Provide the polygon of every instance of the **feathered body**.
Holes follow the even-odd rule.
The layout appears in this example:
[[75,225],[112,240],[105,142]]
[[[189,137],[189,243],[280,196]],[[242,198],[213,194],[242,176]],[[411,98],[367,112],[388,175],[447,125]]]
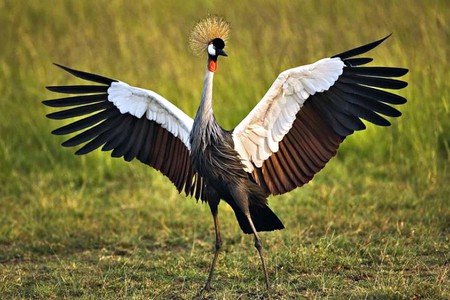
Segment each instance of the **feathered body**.
[[207,71],[205,77],[201,103],[195,117],[190,137],[192,166],[205,180],[205,200],[212,205],[217,205],[221,199],[227,202],[233,209],[240,226],[244,233],[253,233],[249,223],[244,213],[248,207],[257,231],[267,231],[284,228],[283,224],[267,205],[267,194],[255,183],[244,169],[240,156],[235,150],[231,132],[223,129],[217,122],[214,115],[212,105],[212,96],[214,72]]

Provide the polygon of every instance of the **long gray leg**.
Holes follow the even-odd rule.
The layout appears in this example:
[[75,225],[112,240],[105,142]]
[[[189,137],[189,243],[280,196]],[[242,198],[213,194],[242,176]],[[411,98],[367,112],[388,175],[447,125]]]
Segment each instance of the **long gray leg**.
[[268,275],[267,271],[264,258],[263,253],[261,242],[261,241],[251,218],[250,213],[246,213],[246,216],[248,220],[254,235],[254,245],[257,250],[260,257],[262,269],[263,270],[266,288],[268,291],[269,287]]
[[208,279],[206,281],[205,285],[204,290],[209,291],[211,288],[211,281],[214,271],[215,266],[216,268],[217,259],[219,256],[219,252],[222,245],[222,240],[220,236],[220,232],[219,221],[217,217],[218,211],[217,206],[219,205],[219,201],[213,201],[215,202],[208,201],[209,207],[213,216],[214,222],[214,230],[216,234],[216,242],[214,248],[214,257],[211,263],[211,265],[209,269]]
[[261,241],[253,222],[250,214],[249,205],[250,205],[247,193],[245,187],[239,186],[235,189],[231,190],[231,193],[238,206],[244,214],[248,221],[254,235],[254,245],[257,250],[260,257],[262,269],[263,270],[266,288],[268,290],[269,288],[268,275],[266,267],[262,248]]
[[214,268],[216,267],[217,261],[219,257],[219,252],[222,245],[222,239],[220,238],[220,234],[219,221],[217,217],[220,198],[216,191],[210,187],[206,191],[206,195],[211,213],[213,217],[214,223],[214,230],[216,234],[216,241],[214,247],[214,256],[209,269],[208,279],[206,281],[205,285],[201,291],[209,291],[211,288],[211,283],[212,277],[214,273]]

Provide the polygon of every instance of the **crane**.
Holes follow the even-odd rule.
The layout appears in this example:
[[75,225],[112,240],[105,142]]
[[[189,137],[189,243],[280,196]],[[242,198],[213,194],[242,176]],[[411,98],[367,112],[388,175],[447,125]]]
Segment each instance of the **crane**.
[[221,199],[230,205],[243,232],[254,236],[254,245],[259,255],[266,288],[270,288],[259,232],[284,229],[284,225],[268,205],[267,196],[286,193],[309,182],[336,153],[339,146],[347,136],[366,127],[362,120],[381,126],[389,126],[390,122],[383,116],[399,117],[402,113],[392,106],[407,103],[405,98],[385,90],[390,89],[398,90],[407,86],[406,82],[392,78],[404,76],[409,71],[404,68],[362,66],[372,61],[368,56],[356,57],[373,49],[386,40],[389,36],[376,41],[306,65],[289,69],[280,73],[268,91],[244,119],[232,130],[225,130],[216,121],[213,110],[213,79],[218,67],[218,56],[228,56],[224,50],[230,31],[228,22],[218,16],[210,16],[197,23],[190,35],[190,45],[195,53],[206,56],[207,62],[200,104],[194,120],[162,96],[154,91],[131,86],[121,81],[55,64],[76,77],[92,82],[88,85],[47,86],[48,90],[73,96],[42,101],[45,105],[64,109],[46,115],[51,119],[78,119],[51,132],[56,135],[78,133],[61,144],[67,148],[82,145],[75,153],[81,156],[101,147],[101,151],[111,151],[111,157],[123,157],[126,162],[135,159],[158,170],[170,179],[180,193],[208,203],[213,219],[215,231],[214,254],[203,290],[209,290],[222,241],[218,221],[218,206]]

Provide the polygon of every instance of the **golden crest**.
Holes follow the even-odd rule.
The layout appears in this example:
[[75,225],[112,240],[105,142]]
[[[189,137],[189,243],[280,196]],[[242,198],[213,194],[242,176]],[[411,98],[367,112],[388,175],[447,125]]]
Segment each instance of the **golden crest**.
[[207,51],[208,44],[215,38],[221,38],[225,43],[229,36],[230,31],[230,27],[229,23],[225,21],[222,17],[214,16],[210,16],[206,18],[199,21],[192,30],[189,37],[189,43],[190,47],[194,54],[198,55],[198,56],[202,55],[204,51]]

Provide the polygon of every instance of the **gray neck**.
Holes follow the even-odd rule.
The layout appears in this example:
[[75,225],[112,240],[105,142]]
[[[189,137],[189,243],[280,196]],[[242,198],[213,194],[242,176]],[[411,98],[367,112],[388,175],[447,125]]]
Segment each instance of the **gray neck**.
[[214,72],[212,72],[207,69],[205,74],[202,97],[201,102],[194,121],[193,128],[191,134],[191,143],[193,147],[200,147],[198,142],[202,143],[201,148],[205,149],[209,145],[214,141],[219,141],[223,139],[222,134],[222,129],[216,121],[214,115],[212,107],[212,102],[213,82]]
[[207,69],[205,75],[201,102],[196,116],[196,120],[197,118],[203,122],[209,122],[213,120],[214,118],[212,106],[213,81],[214,76],[214,72],[212,72]]

